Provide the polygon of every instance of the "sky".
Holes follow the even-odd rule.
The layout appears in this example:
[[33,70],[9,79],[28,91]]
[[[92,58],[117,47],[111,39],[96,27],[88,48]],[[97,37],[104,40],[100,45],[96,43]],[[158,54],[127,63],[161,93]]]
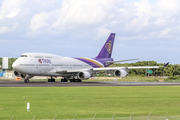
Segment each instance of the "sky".
[[22,53],[31,52],[50,53],[70,57],[96,57],[110,34],[111,33],[116,33],[116,35],[112,57],[116,60],[132,59],[137,58],[141,61],[156,61],[159,63],[164,63],[169,62],[172,64],[180,64],[180,59],[179,55],[180,47],[180,1],[178,0],[103,0],[0,0],[0,57],[11,57],[18,58]]

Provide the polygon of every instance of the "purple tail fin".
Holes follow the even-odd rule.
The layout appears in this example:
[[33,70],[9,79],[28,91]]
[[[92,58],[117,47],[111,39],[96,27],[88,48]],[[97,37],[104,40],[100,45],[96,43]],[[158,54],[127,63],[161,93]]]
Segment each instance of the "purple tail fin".
[[113,47],[115,37],[115,33],[111,33],[109,37],[103,47],[100,52],[96,58],[111,58]]

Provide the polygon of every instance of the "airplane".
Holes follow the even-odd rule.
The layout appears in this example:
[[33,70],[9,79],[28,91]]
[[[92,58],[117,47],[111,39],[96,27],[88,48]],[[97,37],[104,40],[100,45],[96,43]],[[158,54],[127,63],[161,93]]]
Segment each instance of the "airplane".
[[115,37],[115,33],[111,33],[108,38],[101,50],[97,56],[93,58],[79,57],[64,57],[57,55],[45,53],[24,53],[14,62],[12,66],[15,71],[14,72],[15,76],[23,78],[25,83],[28,83],[30,78],[34,77],[35,76],[49,76],[48,82],[55,82],[55,81],[54,77],[58,77],[60,76],[62,77],[61,82],[69,82],[67,81],[74,82],[82,82],[82,80],[86,80],[92,77],[95,77],[95,73],[102,71],[113,71],[114,75],[117,77],[124,77],[128,75],[128,71],[131,69],[147,69],[154,68],[165,67],[170,63],[168,63],[164,66],[146,66],[126,67],[107,67],[114,63],[128,61],[135,60],[137,59],[133,59],[125,60],[115,61],[111,58],[113,47]]

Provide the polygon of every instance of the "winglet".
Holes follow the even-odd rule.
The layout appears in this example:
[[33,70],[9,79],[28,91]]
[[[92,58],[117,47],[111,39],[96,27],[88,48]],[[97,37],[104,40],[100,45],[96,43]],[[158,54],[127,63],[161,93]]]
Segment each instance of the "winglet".
[[169,63],[169,62],[165,64],[164,67],[167,67]]

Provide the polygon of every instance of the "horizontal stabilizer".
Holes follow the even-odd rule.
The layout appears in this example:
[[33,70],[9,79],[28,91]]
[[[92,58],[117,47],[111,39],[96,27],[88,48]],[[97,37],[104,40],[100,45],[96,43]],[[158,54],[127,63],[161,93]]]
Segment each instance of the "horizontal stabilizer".
[[121,62],[130,61],[137,60],[139,59],[129,59],[127,60],[114,61],[107,61],[106,63],[108,64]]

